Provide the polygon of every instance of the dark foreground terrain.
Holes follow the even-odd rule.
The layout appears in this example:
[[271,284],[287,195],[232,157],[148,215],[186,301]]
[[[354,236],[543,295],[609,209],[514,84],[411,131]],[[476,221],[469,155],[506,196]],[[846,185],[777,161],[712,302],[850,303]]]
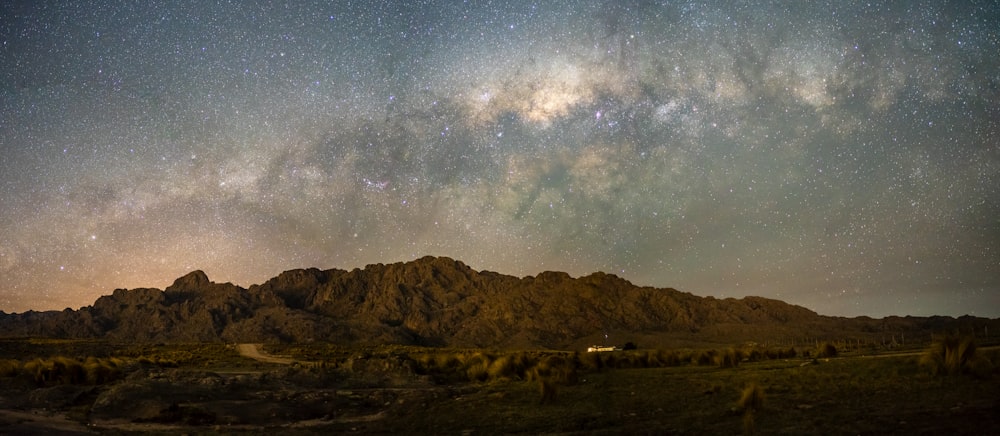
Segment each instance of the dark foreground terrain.
[[838,353],[832,345],[811,349],[768,349],[750,344],[722,350],[633,350],[598,353],[547,351],[500,351],[389,346],[348,348],[322,344],[257,346],[248,344],[119,344],[101,341],[6,339],[0,345],[0,434],[258,433],[471,434],[893,434],[1000,434],[1000,375],[992,364],[1000,355],[996,349],[956,340],[936,348],[875,355],[858,351]]

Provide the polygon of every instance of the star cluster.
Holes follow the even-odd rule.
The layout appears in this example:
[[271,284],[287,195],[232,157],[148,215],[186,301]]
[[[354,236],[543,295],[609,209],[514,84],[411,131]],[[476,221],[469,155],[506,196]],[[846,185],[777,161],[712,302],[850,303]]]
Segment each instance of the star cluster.
[[854,2],[558,1],[464,2],[428,0],[356,2],[5,2],[0,8],[0,309],[9,312],[83,307],[116,287],[162,287],[192,269],[204,269],[213,280],[249,286],[296,267],[351,268],[441,254],[476,267],[521,276],[556,269],[579,275],[603,270],[643,284],[720,297],[766,295],[831,315],[1000,315],[1000,6],[995,2]]

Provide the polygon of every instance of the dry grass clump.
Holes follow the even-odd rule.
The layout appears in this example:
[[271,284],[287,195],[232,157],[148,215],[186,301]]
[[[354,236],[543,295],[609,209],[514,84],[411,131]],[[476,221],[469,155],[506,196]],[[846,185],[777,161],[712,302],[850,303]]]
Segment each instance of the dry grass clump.
[[659,367],[671,367],[680,366],[683,360],[677,351],[669,351],[660,349],[650,355],[650,366]]
[[11,359],[2,359],[0,362],[0,377],[12,377],[16,376],[20,374],[22,365],[20,361]]
[[743,390],[737,404],[737,411],[742,412],[743,416],[744,434],[750,435],[755,433],[755,416],[757,412],[763,408],[765,399],[763,390],[757,383],[749,383]]
[[920,359],[920,365],[926,368],[934,375],[949,375],[968,374],[980,378],[986,378],[990,376],[993,370],[992,363],[978,352],[975,342],[972,337],[962,337],[954,335],[945,335],[929,347]]
[[121,378],[122,372],[116,359],[100,359],[93,357],[88,357],[82,362],[76,359],[62,356],[58,356],[47,359],[37,358],[23,363],[16,360],[5,360],[0,363],[0,376],[9,377],[21,376],[39,386],[62,385],[79,385],[86,384],[97,385],[107,383]]
[[445,380],[457,381],[462,379],[475,382],[481,382],[503,380],[524,380],[529,379],[533,368],[538,362],[537,352],[521,351],[502,354],[495,354],[481,351],[472,353],[466,352],[450,352],[443,351],[415,354],[410,357],[418,373],[435,376]]
[[581,368],[590,371],[602,371],[605,367],[604,359],[601,355],[606,353],[590,352],[585,353],[574,353],[574,359],[578,361]]
[[716,365],[722,368],[732,368],[738,366],[742,358],[742,353],[732,348],[728,349],[718,353],[713,356]]
[[529,369],[535,366],[536,362],[527,352],[518,352],[504,355],[497,358],[490,363],[487,369],[488,378],[492,380],[507,379],[526,379]]
[[741,360],[752,362],[756,362],[766,360],[773,360],[788,359],[797,357],[798,353],[794,347],[784,348],[770,348],[756,344],[754,345],[748,345],[735,350],[740,354]]
[[576,383],[578,378],[577,369],[574,361],[559,355],[550,355],[543,359],[532,369],[530,379],[535,379],[539,383],[540,395],[540,402],[543,404],[555,402],[557,391],[557,385],[567,385]]
[[691,363],[700,366],[709,366],[715,364],[715,359],[717,352],[716,350],[702,350],[692,354],[691,359]]
[[618,363],[618,368],[648,368],[655,365],[655,359],[651,358],[650,353],[647,351],[630,350],[622,352],[622,357]]
[[108,359],[99,359],[92,357],[88,357],[83,363],[83,367],[87,384],[98,385],[117,380],[123,375],[118,363],[114,360]]
[[825,343],[820,344],[816,351],[816,358],[828,358],[837,357],[838,353],[837,348],[833,344],[828,342],[823,342]]
[[532,378],[539,379],[549,379],[560,384],[572,384],[576,383],[578,376],[577,369],[572,360],[559,355],[550,355],[539,361],[532,371]]
[[471,381],[485,382],[489,377],[489,368],[494,358],[491,354],[479,352],[467,357],[463,362],[467,378]]
[[464,356],[454,352],[440,351],[442,352],[431,352],[418,354],[410,357],[415,362],[417,373],[449,377],[459,372],[464,365],[463,360]]
[[795,358],[797,356],[797,352],[794,347],[790,347],[786,349],[776,348],[778,349],[770,348],[764,351],[764,356],[768,359],[774,360]]

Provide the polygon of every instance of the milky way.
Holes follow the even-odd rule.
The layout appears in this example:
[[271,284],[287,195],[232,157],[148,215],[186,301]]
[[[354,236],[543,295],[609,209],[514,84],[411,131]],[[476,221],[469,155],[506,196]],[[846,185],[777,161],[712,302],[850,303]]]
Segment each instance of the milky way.
[[250,286],[292,268],[353,268],[443,254],[476,268],[520,276],[558,269],[576,276],[604,270],[640,284],[720,297],[767,296],[833,315],[1000,315],[1000,6],[993,1],[857,2],[611,2],[476,2],[440,1],[276,3],[224,2],[4,2],[0,7],[0,311],[77,308],[116,288],[162,287],[195,268],[217,281]]

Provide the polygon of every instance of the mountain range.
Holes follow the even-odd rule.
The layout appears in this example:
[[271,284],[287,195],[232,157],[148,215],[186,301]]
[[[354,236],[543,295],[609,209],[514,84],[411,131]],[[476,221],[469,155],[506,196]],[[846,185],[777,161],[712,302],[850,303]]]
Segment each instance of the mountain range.
[[232,342],[327,342],[343,344],[402,344],[449,347],[580,349],[592,344],[636,344],[642,347],[696,346],[753,342],[781,346],[801,346],[828,340],[862,344],[929,340],[932,334],[947,332],[982,334],[1000,333],[1000,319],[935,317],[848,318],[824,316],[802,307],[763,297],[725,298],[701,297],[673,289],[637,286],[615,275],[600,273],[574,278],[563,272],[547,272],[521,278],[488,271],[477,271],[458,261],[444,257],[426,257],[409,262],[369,265],[362,269],[340,270],[299,269],[287,271],[259,285],[243,288],[230,283],[214,283],[200,270],[181,277],[164,290],[151,288],[119,289],[78,310],[0,314],[0,337],[94,338],[142,342],[220,341]]

